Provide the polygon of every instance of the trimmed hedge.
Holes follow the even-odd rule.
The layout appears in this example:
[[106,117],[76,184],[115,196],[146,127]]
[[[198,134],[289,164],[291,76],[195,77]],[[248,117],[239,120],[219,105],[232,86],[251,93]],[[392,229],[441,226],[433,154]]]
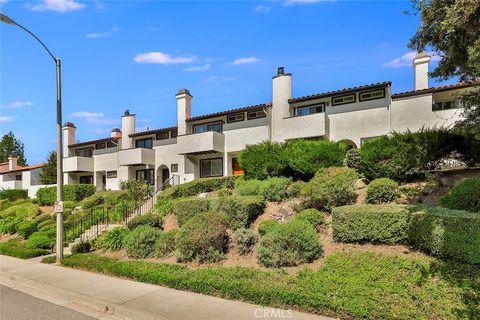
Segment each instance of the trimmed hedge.
[[163,220],[158,216],[153,214],[144,214],[146,215],[137,216],[135,217],[127,223],[127,226],[129,230],[133,230],[138,227],[140,226],[147,225],[151,227],[160,228],[161,228],[163,224]]
[[255,195],[259,195],[264,196],[267,201],[277,202],[285,200],[289,197],[289,186],[293,183],[289,178],[279,177],[274,178],[270,178],[265,180],[258,180],[254,179],[248,180],[242,179],[238,179],[235,184],[235,190],[237,194],[247,196]]
[[161,196],[162,198],[167,197],[176,198],[185,197],[189,197],[197,195],[201,193],[215,191],[220,189],[225,188],[233,189],[235,185],[235,181],[239,176],[228,176],[226,177],[205,178],[194,180],[190,182],[171,187],[162,192]]
[[26,190],[12,189],[7,189],[3,190],[0,190],[0,200],[8,200],[13,202],[14,201],[28,198],[28,191]]
[[243,227],[236,230],[233,235],[237,250],[240,255],[244,255],[248,254],[252,251],[254,246],[257,241],[257,238],[252,229],[248,229]]
[[26,239],[32,234],[36,231],[37,225],[38,224],[34,221],[22,221],[17,224],[15,228],[17,233],[23,237],[25,239]]
[[262,196],[232,196],[226,197],[217,198],[211,201],[210,210],[217,211],[225,213],[229,219],[231,229],[237,229],[243,227],[248,228],[253,221],[260,215],[262,214],[265,208],[265,202]]
[[15,257],[23,259],[27,259],[47,254],[50,252],[44,249],[32,249],[26,248],[25,243],[21,242],[16,239],[13,239],[6,242],[0,243],[0,255],[6,255]]
[[391,202],[397,199],[400,195],[398,183],[388,178],[380,178],[372,181],[370,183],[367,187],[366,194],[366,202],[372,204],[376,204],[388,202]]
[[245,149],[238,155],[239,163],[244,172],[246,179],[256,179],[263,180],[267,178],[285,176],[288,164],[287,163],[285,148],[285,144],[275,142],[265,141],[260,143],[252,145],[247,145]]
[[465,210],[480,213],[480,178],[466,178],[457,183],[450,191],[448,194],[441,198],[441,204],[446,207],[452,209]]
[[426,251],[435,256],[443,258],[449,258],[473,264],[480,264],[480,215],[466,211],[454,210],[438,207],[416,206],[411,209],[413,211],[409,233],[409,244],[418,249]]
[[264,234],[260,239],[260,244],[258,250],[258,262],[267,267],[273,267],[294,266],[304,262],[311,262],[322,255],[322,246],[318,235],[314,227],[308,222],[294,219],[286,223],[278,223]]
[[205,198],[191,197],[192,198],[180,199],[172,204],[172,213],[176,215],[179,226],[184,225],[188,220],[197,215],[201,213],[209,211],[210,207],[210,203],[208,199]]
[[[64,195],[64,201],[73,201],[78,202],[94,194],[96,190],[95,185],[85,184],[76,184],[74,185],[65,185],[63,189]],[[53,205],[56,200],[56,187],[43,187],[38,190],[36,196],[40,205]]]
[[382,205],[353,205],[333,208],[332,213],[332,219],[333,237],[335,241],[344,242],[375,243],[384,243],[388,244],[403,243],[407,241],[410,218],[410,213],[408,206],[393,204],[384,204]]
[[50,236],[45,232],[44,232],[39,231],[34,233],[30,236],[26,242],[26,248],[31,249],[50,249],[54,246],[55,242],[55,238],[54,238]]
[[318,171],[313,179],[305,185],[301,191],[301,196],[305,197],[305,206],[321,209],[331,210],[332,207],[345,205],[353,203],[357,197],[355,192],[354,185],[359,175],[352,169],[344,167],[331,167],[329,168],[323,168]]
[[88,241],[81,241],[81,242],[74,244],[71,248],[71,252],[72,254],[87,253],[91,251],[91,243]]
[[155,257],[158,258],[163,258],[168,256],[173,253],[175,252],[176,237],[178,233],[178,229],[174,229],[176,230],[171,230],[166,232],[162,232],[162,233],[159,237],[155,245]]
[[138,259],[142,259],[146,258],[153,257],[155,250],[155,246],[156,242],[162,233],[160,229],[152,227],[147,225],[143,225],[136,228],[132,231],[128,233],[124,239],[123,245],[126,252],[129,257]]
[[309,223],[316,228],[317,228],[325,223],[325,214],[315,209],[305,209],[295,215],[293,219],[295,219],[305,221]]
[[222,259],[227,248],[228,240],[227,227],[228,229],[228,220],[227,216],[221,213],[211,212],[205,212],[197,215],[188,220],[183,227],[181,227],[176,238],[176,256],[179,261],[189,261],[196,260],[200,262],[215,262]]

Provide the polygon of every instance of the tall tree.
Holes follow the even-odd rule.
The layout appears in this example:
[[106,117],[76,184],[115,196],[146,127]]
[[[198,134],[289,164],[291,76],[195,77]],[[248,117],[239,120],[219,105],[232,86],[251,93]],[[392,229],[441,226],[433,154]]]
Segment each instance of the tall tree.
[[0,141],[0,162],[4,162],[8,161],[8,157],[12,154],[18,158],[18,165],[26,165],[26,159],[24,153],[24,144],[18,139],[14,135],[11,130],[8,134],[4,135]]
[[43,184],[55,184],[56,182],[57,175],[56,170],[57,160],[57,156],[55,151],[50,151],[47,157],[47,162],[45,166],[43,168],[40,174],[40,182]]
[[[457,76],[461,81],[475,81],[480,79],[480,0],[412,0],[414,12],[421,15],[421,22],[415,34],[410,40],[409,47],[418,51],[422,51],[429,47],[438,53],[441,57],[439,64],[431,74],[434,77],[444,80]],[[465,119],[456,124],[456,128],[473,133],[480,139],[480,85],[477,83],[472,90],[467,91],[460,99],[464,107],[464,115]]]

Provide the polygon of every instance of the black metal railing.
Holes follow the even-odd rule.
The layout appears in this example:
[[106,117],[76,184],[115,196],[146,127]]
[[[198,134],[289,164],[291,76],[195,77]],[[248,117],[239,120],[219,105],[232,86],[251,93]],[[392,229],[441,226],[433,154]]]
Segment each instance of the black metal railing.
[[64,235],[64,243],[67,244],[77,239],[81,241],[86,241],[97,238],[108,226],[109,222],[109,208],[103,207],[94,207],[96,208],[91,208],[89,212],[79,220],[65,228]]

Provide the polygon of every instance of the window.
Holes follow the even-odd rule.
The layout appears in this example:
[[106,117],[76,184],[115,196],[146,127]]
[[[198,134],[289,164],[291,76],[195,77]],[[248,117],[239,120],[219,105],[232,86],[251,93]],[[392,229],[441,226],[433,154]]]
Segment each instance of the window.
[[436,111],[453,109],[457,107],[456,105],[457,105],[455,101],[445,101],[441,102],[434,102],[432,106],[432,111]]
[[15,179],[18,181],[21,181],[22,179],[22,175],[20,174],[21,175],[16,175]]
[[232,123],[237,122],[244,121],[245,117],[244,113],[237,113],[239,114],[235,114],[227,116],[227,123]]
[[86,157],[92,157],[93,155],[93,149],[91,148],[86,148],[84,149],[77,149],[75,152],[75,156]]
[[171,170],[172,174],[174,172],[178,172],[178,164],[171,164]]
[[247,115],[247,119],[250,120],[254,119],[263,118],[267,116],[263,110],[258,110],[260,111],[256,111],[248,112]]
[[105,149],[106,147],[106,143],[104,142],[100,142],[95,144],[95,149]]
[[232,171],[234,175],[243,175],[244,173],[243,169],[241,168],[239,163],[238,158],[232,158]]
[[152,149],[153,147],[153,139],[151,138],[148,138],[144,139],[139,139],[135,141],[135,147],[138,148],[143,148]]
[[210,131],[222,132],[222,123],[220,122],[212,122],[214,123],[209,123],[194,125],[193,128],[193,132],[196,133],[200,133]]
[[355,94],[352,94],[348,95],[333,97],[332,100],[332,106],[336,105],[340,105],[345,104],[352,103],[356,102],[356,96]]
[[137,170],[136,173],[136,180],[139,181],[144,182],[150,185],[154,185],[155,183],[154,173],[154,169],[145,169],[143,170]]
[[156,134],[156,140],[160,140],[169,139],[169,132],[167,131],[165,132],[160,132]]
[[107,148],[110,148],[117,147],[117,143],[112,141],[107,141]]
[[223,159],[221,158],[217,158],[215,159],[208,159],[200,160],[200,176],[201,178],[205,177],[209,177],[222,176],[223,174]]
[[324,105],[323,103],[321,104],[308,106],[296,107],[295,110],[295,116],[303,116],[318,113],[324,112]]
[[178,131],[176,130],[172,130],[171,133],[171,138],[176,138],[178,135]]
[[370,91],[360,92],[359,96],[359,100],[361,101],[365,101],[377,99],[385,98],[385,90],[383,89],[379,89],[381,90],[374,90]]
[[117,171],[107,171],[107,178],[117,178]]
[[93,184],[93,176],[81,176],[79,179],[79,183],[82,184]]

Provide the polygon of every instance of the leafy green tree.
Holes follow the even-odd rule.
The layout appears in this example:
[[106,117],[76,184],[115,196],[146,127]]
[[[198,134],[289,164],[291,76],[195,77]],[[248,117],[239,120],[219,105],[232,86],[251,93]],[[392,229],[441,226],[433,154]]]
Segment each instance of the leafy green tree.
[[40,175],[40,182],[43,184],[55,184],[56,182],[57,175],[56,174],[57,158],[56,153],[55,151],[50,151],[48,155],[46,165],[44,166]]
[[4,135],[0,141],[0,162],[4,162],[8,161],[8,156],[13,155],[18,158],[18,165],[26,165],[26,159],[24,153],[24,144],[18,139],[14,135],[11,130],[8,134]]
[[[418,51],[422,51],[429,47],[438,53],[441,57],[439,64],[431,74],[433,77],[444,80],[457,76],[461,81],[474,81],[480,79],[480,1],[474,0],[428,0],[412,0],[414,12],[421,15],[421,22],[415,34],[410,40],[409,47]],[[480,90],[480,86],[478,83],[473,89],[466,92],[460,99],[464,107],[464,120],[457,122],[456,128],[462,131],[467,131],[480,137]]]

